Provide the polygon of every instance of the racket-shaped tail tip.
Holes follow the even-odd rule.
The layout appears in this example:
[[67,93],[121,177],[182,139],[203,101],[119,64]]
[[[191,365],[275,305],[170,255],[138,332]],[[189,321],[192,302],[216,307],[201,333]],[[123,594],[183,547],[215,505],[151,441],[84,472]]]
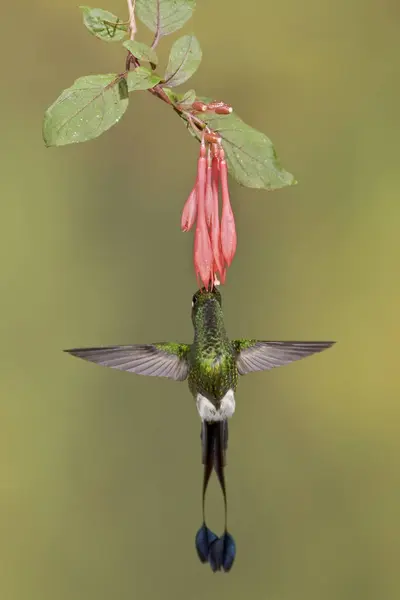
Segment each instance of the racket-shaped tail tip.
[[231,570],[236,556],[236,545],[234,539],[230,533],[226,532],[222,536],[214,541],[210,546],[208,559],[212,570],[215,572],[221,570],[228,572]]
[[210,547],[218,538],[204,523],[198,531],[195,538],[195,545],[197,553],[199,558],[202,563],[206,563],[208,560]]

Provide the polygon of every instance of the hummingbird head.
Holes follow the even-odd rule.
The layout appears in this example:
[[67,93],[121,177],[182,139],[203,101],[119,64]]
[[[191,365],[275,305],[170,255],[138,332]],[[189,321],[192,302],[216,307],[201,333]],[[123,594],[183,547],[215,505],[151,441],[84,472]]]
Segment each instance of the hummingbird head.
[[221,307],[222,303],[221,295],[218,289],[214,286],[210,291],[206,290],[204,287],[200,289],[193,295],[192,302],[192,319],[195,323],[196,316],[201,309],[205,307],[209,307],[216,306]]

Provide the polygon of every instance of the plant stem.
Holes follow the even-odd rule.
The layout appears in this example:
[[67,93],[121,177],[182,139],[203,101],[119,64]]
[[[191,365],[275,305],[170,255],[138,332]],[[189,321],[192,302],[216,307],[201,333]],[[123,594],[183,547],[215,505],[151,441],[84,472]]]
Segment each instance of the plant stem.
[[194,132],[198,135],[205,129],[208,129],[205,123],[195,115],[188,111],[184,110],[177,105],[173,104],[169,98],[160,85],[157,85],[148,90],[148,91],[172,107],[182,118],[188,122]]
[[136,0],[127,0],[129,12],[129,20],[130,38],[133,42],[137,30],[135,16],[135,6]]
[[[196,116],[174,104],[171,101],[160,85],[156,85],[154,88],[147,90],[151,93],[172,107],[189,125],[195,134],[199,135],[202,130],[207,128],[205,124]],[[137,29],[135,17],[135,8],[136,0],[127,0],[129,12],[129,20],[130,40],[134,40]],[[155,36],[152,44],[152,48],[156,47],[161,37],[161,32],[159,20],[160,18],[160,0],[157,0],[157,26]],[[126,59],[125,73],[122,75],[126,77],[132,64],[134,68],[139,67],[140,64],[137,58],[129,52]]]

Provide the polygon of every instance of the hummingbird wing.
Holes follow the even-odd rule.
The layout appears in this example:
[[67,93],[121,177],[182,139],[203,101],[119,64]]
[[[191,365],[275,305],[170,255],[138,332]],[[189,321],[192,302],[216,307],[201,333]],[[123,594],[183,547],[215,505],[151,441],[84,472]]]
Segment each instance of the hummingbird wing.
[[302,342],[280,341],[265,341],[241,339],[232,341],[237,354],[237,367],[240,375],[244,375],[251,372],[268,370],[277,367],[285,365],[308,356],[322,351],[332,346],[335,342],[330,341],[324,342]]
[[75,356],[97,364],[142,375],[164,377],[179,381],[185,380],[188,375],[188,357],[190,346],[185,344],[164,342],[145,345],[134,345],[69,349],[64,351]]

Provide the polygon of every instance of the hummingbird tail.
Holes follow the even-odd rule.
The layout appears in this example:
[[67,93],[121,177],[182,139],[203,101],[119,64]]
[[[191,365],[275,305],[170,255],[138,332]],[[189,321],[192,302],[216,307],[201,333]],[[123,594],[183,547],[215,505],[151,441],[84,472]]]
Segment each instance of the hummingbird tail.
[[206,492],[213,467],[214,461],[214,435],[213,424],[203,420],[201,434],[202,450],[202,460],[204,467],[202,498],[202,504],[203,520],[205,523],[205,500]]
[[228,423],[225,419],[225,421],[216,422],[215,426],[214,457],[213,466],[219,481],[224,500],[225,518],[225,531],[227,528],[227,497],[224,470],[226,463],[226,454],[228,435]]
[[[203,513],[203,524],[196,535],[196,548],[199,558],[203,563],[208,562],[214,572],[223,569],[226,573],[231,569],[236,555],[236,546],[233,538],[227,529],[227,498],[224,471],[226,463],[226,455],[228,440],[228,425],[226,421],[213,422],[203,421],[201,433],[202,449],[202,459],[204,467],[202,507]],[[220,538],[207,527],[205,520],[205,497],[209,479],[214,468],[223,494],[225,513],[225,522],[224,533]]]
[[204,467],[203,488],[203,497],[202,501],[203,511],[203,519],[205,522],[205,497],[208,484],[213,467],[214,468],[220,484],[224,499],[225,513],[225,529],[227,520],[227,499],[224,472],[224,468],[226,464],[226,455],[228,440],[228,423],[225,419],[224,421],[213,422],[203,421],[201,434],[202,448],[202,459]]
[[208,562],[209,550],[212,543],[219,537],[208,528],[205,521],[205,500],[206,492],[213,467],[214,445],[214,436],[213,429],[208,422],[202,421],[201,435],[202,453],[202,462],[204,466],[202,498],[202,509],[203,523],[196,535],[195,544],[198,556],[202,563]]

